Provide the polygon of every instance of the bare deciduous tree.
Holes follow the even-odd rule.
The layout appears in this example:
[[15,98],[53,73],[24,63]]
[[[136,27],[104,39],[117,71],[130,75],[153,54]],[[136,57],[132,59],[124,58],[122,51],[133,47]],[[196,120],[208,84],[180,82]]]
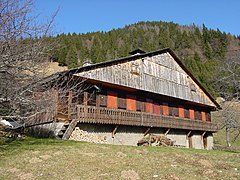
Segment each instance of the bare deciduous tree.
[[56,12],[50,20],[43,24],[37,23],[37,18],[30,15],[33,5],[31,0],[1,0],[0,3],[0,80],[0,115],[19,117],[26,117],[32,112],[27,109],[23,110],[23,108],[32,108],[31,104],[34,103],[25,95],[30,93],[31,91],[28,87],[43,78],[45,72],[43,67],[48,59],[48,54],[52,47],[51,43],[47,37],[49,36],[54,17],[56,16]]
[[230,131],[232,130],[239,131],[233,139],[235,139],[239,137],[240,131],[240,82],[240,63],[235,61],[229,61],[225,63],[224,67],[222,67],[220,71],[219,78],[216,84],[221,94],[221,95],[228,101],[223,104],[223,108],[221,114],[222,118],[223,116],[222,128],[225,128],[226,132],[226,140],[227,146],[230,146]]

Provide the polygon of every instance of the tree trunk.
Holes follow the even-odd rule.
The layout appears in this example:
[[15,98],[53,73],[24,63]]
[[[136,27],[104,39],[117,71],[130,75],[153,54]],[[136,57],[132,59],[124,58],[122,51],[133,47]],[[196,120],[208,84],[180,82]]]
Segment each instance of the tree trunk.
[[226,143],[229,148],[231,146],[230,141],[230,136],[229,138],[230,133],[229,135],[230,130],[227,126],[226,129]]

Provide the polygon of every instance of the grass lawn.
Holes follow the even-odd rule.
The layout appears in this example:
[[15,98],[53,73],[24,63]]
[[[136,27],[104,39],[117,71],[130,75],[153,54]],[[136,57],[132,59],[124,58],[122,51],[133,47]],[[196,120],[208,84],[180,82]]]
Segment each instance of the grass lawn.
[[0,146],[0,179],[60,179],[137,179],[172,179],[176,180],[181,179],[240,179],[240,152],[234,152],[211,150],[213,151],[165,147],[141,147],[95,144],[80,142],[68,141],[49,139],[43,139],[25,138],[22,140],[18,140],[7,142],[6,139],[1,139]]

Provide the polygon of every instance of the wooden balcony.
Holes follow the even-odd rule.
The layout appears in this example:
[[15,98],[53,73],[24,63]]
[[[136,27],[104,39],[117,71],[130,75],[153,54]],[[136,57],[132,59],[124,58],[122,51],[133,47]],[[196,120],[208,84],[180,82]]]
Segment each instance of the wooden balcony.
[[101,107],[89,106],[80,105],[76,105],[76,109],[71,113],[71,119],[76,119],[80,122],[89,123],[110,124],[121,125],[142,126],[149,127],[156,127],[171,128],[180,129],[193,130],[208,131],[215,132],[219,129],[216,124],[209,122],[205,122],[197,120],[192,120],[184,118],[175,117],[143,112],[138,112],[118,109],[114,109]]

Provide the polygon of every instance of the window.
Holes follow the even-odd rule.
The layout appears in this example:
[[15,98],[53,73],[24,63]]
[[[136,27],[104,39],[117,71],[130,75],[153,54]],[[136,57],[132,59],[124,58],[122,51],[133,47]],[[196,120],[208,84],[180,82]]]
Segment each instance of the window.
[[103,107],[107,107],[107,96],[104,94],[100,94],[100,106]]
[[137,98],[136,105],[136,110],[141,112],[142,110],[143,112],[143,104],[142,106],[143,103],[141,99],[139,98]]
[[126,97],[122,96],[121,96],[119,97],[118,98],[118,108],[121,109],[126,109]]
[[89,99],[87,104],[91,106],[96,106],[96,93],[90,93],[92,94],[88,93],[88,95]]
[[184,110],[184,117],[186,118],[190,118],[190,115],[189,110],[190,109],[186,108]]
[[194,110],[194,116],[196,120],[202,120],[202,117],[201,112],[196,110],[195,112]]
[[206,117],[206,121],[212,122],[211,121],[211,116],[210,112],[207,112],[206,115],[207,119]]
[[179,113],[178,108],[174,106],[173,108],[172,106],[172,116],[179,117]]

